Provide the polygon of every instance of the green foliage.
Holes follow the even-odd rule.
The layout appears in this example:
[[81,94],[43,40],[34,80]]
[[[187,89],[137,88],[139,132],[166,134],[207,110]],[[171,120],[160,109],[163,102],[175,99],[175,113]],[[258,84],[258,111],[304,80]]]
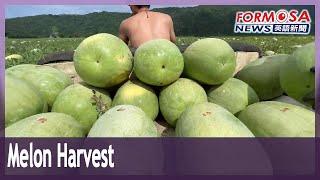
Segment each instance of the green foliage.
[[6,38],[5,42],[6,46],[5,54],[8,55],[17,53],[18,54],[22,56],[23,56],[23,60],[18,60],[6,61],[6,67],[9,67],[20,64],[25,63],[35,64],[39,60],[45,56],[50,53],[60,52],[74,50],[80,43],[83,39],[84,38],[38,38],[30,39],[32,38],[24,39],[10,39]]
[[[5,22],[6,28],[5,32],[7,37],[20,38],[30,38],[49,37],[52,33],[54,26],[55,30],[59,30],[59,37],[86,37],[95,34],[105,32],[115,35],[118,35],[118,29],[121,22],[130,16],[130,13],[107,12],[96,12],[84,15],[42,15],[26,17],[7,19]],[[174,7],[168,8],[152,9],[155,11],[166,13],[170,15],[174,22],[175,31],[178,36],[206,36],[229,35],[234,35],[233,31],[234,27],[234,22],[236,11],[244,11],[249,10],[253,11],[258,10],[276,10],[284,8],[289,9],[308,9],[313,18],[311,22],[315,23],[314,18],[315,11],[313,6],[292,6],[286,5],[288,6],[202,6],[178,8]],[[313,25],[311,31],[314,35],[314,24]]]
[[[6,48],[5,52],[6,56],[13,54],[19,54],[23,56],[23,60],[6,60],[6,68],[19,64],[26,63],[34,64],[39,60],[45,56],[50,53],[68,51],[72,51],[79,45],[83,38],[52,38],[16,39],[6,38]],[[269,50],[273,51],[278,54],[291,54],[299,45],[303,45],[315,40],[314,36],[214,36],[212,37],[220,38],[228,42],[232,42],[233,41],[247,43],[255,45],[261,48],[264,52]],[[194,37],[178,37],[176,44],[179,46],[184,45],[188,45],[197,40],[201,37]]]
[[49,37],[54,30],[59,30],[59,37],[85,37],[102,32],[107,32],[111,34],[118,35],[118,28],[122,20],[130,16],[128,13],[100,12],[102,13],[92,13],[85,15],[42,15],[9,19],[6,19],[6,37],[25,38],[34,38]]
[[52,31],[50,37],[54,37],[55,38],[59,37],[59,30],[56,26],[52,26]]

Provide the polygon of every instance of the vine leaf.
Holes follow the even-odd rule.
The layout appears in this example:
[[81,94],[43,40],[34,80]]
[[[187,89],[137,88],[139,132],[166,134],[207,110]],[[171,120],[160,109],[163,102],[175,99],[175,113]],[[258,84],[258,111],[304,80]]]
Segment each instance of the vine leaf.
[[93,94],[93,96],[91,98],[92,102],[93,100],[92,105],[96,106],[96,110],[98,113],[97,119],[98,118],[107,111],[109,107],[107,105],[103,100],[101,93],[98,97],[96,90],[95,92],[95,90],[92,90]]

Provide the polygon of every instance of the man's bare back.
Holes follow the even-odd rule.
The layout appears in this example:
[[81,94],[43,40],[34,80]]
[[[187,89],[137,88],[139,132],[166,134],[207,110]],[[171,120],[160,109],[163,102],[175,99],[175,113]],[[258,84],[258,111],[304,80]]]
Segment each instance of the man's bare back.
[[166,39],[175,42],[175,35],[172,20],[170,16],[162,13],[154,12],[148,10],[148,8],[139,8],[135,14],[121,23],[119,31],[119,37],[128,44],[132,47],[136,48],[145,42],[155,39]]

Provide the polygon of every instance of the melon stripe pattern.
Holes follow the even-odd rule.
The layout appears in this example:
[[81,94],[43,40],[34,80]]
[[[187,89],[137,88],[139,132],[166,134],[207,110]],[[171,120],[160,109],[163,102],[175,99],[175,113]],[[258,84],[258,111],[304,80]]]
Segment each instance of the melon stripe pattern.
[[5,79],[5,125],[6,127],[24,118],[40,113],[47,111],[47,103],[43,98],[41,94],[35,87],[23,80],[8,74],[6,74]]
[[238,119],[228,111],[220,106],[212,103],[206,102],[207,103],[202,103],[191,106],[186,109],[181,116],[178,121],[176,127],[176,135],[180,137],[254,137],[251,131]]
[[14,66],[6,70],[6,73],[14,75],[28,82],[37,88],[38,90],[43,96],[47,102],[50,108],[51,106],[52,108],[53,103],[60,92],[68,86],[72,84],[72,80],[71,79],[68,75],[61,71],[51,67],[47,66],[36,65],[30,64],[22,64],[20,65]]
[[99,118],[93,126],[89,132],[88,137],[158,137],[159,135],[156,127],[153,121],[145,114],[143,110],[142,110],[136,106],[130,105],[119,105],[112,108]]
[[261,102],[250,105],[243,111],[240,113],[239,118],[257,137],[315,137],[315,113],[302,107],[293,105],[291,104],[273,101],[264,101],[266,102]]
[[233,78],[231,78],[225,82],[220,86],[211,88],[207,93],[209,102],[211,102],[219,105],[225,108],[233,114],[235,114],[247,107],[249,105],[253,103],[259,102],[259,98],[255,91],[247,84],[244,82],[240,80]]
[[44,113],[35,115],[24,119],[18,122],[13,124],[5,129],[5,136],[8,137],[84,137],[85,135],[81,125],[75,119],[68,115],[61,113],[57,113],[52,112],[48,113]]

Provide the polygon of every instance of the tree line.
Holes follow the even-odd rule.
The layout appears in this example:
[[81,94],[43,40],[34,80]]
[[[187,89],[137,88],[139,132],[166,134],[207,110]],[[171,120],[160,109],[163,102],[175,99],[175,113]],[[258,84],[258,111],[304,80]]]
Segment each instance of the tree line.
[[[105,32],[117,35],[119,26],[122,20],[130,17],[131,13],[107,12],[97,12],[84,15],[42,15],[5,19],[5,33],[6,37],[15,38],[30,38],[53,37],[86,37],[98,33]],[[287,9],[308,9],[312,18],[312,29],[311,34],[314,34],[314,21],[315,11],[314,6],[288,6],[207,6],[185,7],[174,7],[154,9],[152,10],[155,11],[166,13],[172,17],[174,22],[175,30],[177,36],[207,36],[230,35],[236,35],[233,31],[234,27],[235,15],[237,11],[243,11],[248,10],[252,11],[261,10],[276,10],[284,8]]]

